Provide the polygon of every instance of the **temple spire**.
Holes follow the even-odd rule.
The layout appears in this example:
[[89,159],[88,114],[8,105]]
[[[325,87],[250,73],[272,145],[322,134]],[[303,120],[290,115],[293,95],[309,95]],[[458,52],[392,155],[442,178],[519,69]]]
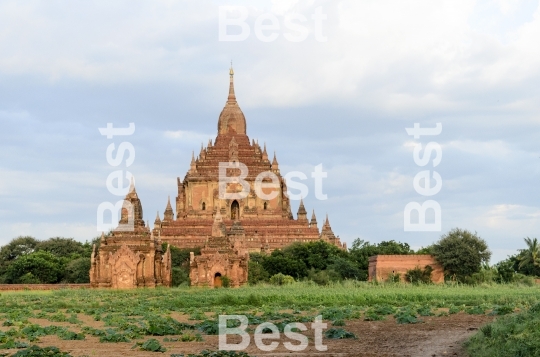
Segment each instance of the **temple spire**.
[[313,227],[318,228],[317,226],[317,222],[316,217],[314,209],[313,211],[310,223],[310,227]]
[[196,171],[196,163],[194,155],[194,151],[192,151],[192,157],[190,165],[190,173],[195,173]]
[[234,71],[232,66],[232,62],[231,60],[230,75],[230,86],[229,91],[228,102],[236,102],[236,99],[234,89]]
[[309,223],[307,217],[307,212],[304,206],[303,199],[301,199],[300,202],[297,214],[297,220],[306,224],[307,226]]
[[279,173],[279,167],[276,156],[275,152],[274,150],[274,155],[273,160],[271,166],[272,171],[276,173]]
[[168,196],[168,201],[164,214],[164,220],[162,221],[172,221],[174,216],[174,214],[170,201],[170,196]]

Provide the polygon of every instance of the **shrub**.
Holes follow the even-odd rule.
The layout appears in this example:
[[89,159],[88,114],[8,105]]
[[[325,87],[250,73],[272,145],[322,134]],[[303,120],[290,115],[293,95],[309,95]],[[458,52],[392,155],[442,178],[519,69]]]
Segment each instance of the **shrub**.
[[66,352],[62,352],[56,347],[46,347],[42,348],[36,345],[35,345],[23,350],[20,350],[11,357],[73,357]]
[[138,346],[140,350],[144,351],[157,352],[166,352],[166,348],[162,346],[158,340],[154,339],[150,339],[144,342],[139,342],[134,346]]
[[388,276],[388,277],[387,281],[391,283],[399,283],[401,280],[401,274],[399,273],[390,273]]
[[331,339],[351,339],[351,338],[355,339],[357,338],[355,334],[347,331],[341,328],[331,328],[325,332],[325,337]]
[[284,285],[288,285],[294,283],[295,279],[291,276],[282,274],[283,273],[280,273],[276,274],[271,277],[269,282],[273,285],[277,285],[279,286]]
[[221,283],[223,288],[229,288],[231,285],[231,281],[229,277],[225,275],[221,277]]
[[431,277],[431,276],[433,269],[431,266],[427,265],[424,269],[422,269],[418,266],[413,269],[409,270],[406,271],[405,277],[407,281],[414,284],[418,284],[423,283],[428,284],[432,282]]

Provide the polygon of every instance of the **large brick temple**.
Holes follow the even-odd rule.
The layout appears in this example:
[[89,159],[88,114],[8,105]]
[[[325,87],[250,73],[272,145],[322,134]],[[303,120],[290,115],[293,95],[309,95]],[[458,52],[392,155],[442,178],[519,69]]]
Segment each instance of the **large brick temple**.
[[[177,179],[178,193],[175,202],[176,215],[170,201],[167,203],[163,218],[158,215],[155,221],[153,233],[163,241],[180,248],[204,247],[207,241],[212,235],[212,227],[217,213],[219,212],[227,233],[234,229],[236,236],[241,229],[245,237],[244,245],[249,252],[271,251],[288,245],[295,242],[309,242],[321,239],[336,246],[346,248],[334,234],[327,216],[321,231],[317,226],[317,221],[314,211],[309,221],[303,202],[300,202],[296,220],[293,216],[289,199],[286,194],[287,188],[285,180],[281,175],[275,153],[271,161],[265,146],[261,147],[255,140],[250,140],[246,132],[246,119],[236,99],[234,87],[234,73],[231,67],[228,99],[219,117],[217,128],[218,132],[214,141],[209,141],[206,147],[202,146],[198,156],[192,155],[190,168],[183,180]],[[249,182],[250,190],[246,198],[238,199],[230,199],[219,197],[219,162],[228,163],[233,167],[235,163],[243,163],[249,171],[245,181]],[[262,172],[268,171],[276,175],[280,186],[263,192],[268,193],[272,190],[277,190],[277,196],[268,200],[258,196],[255,189],[255,178]],[[229,183],[226,188],[227,192],[237,192],[239,184]],[[227,169],[229,177],[234,175],[234,168]]]
[[[138,287],[171,286],[171,251],[162,252],[162,242],[181,248],[201,248],[201,256],[190,255],[190,272],[191,284],[197,286],[220,286],[222,277],[226,276],[233,288],[247,283],[249,252],[270,252],[296,242],[309,242],[321,240],[345,249],[345,245],[334,235],[327,216],[320,231],[314,211],[309,221],[303,202],[300,202],[296,220],[292,213],[285,180],[281,175],[275,153],[271,162],[265,146],[261,147],[255,140],[250,140],[246,133],[246,119],[237,102],[234,90],[234,73],[231,67],[229,93],[227,101],[219,117],[217,138],[202,149],[196,158],[193,153],[190,168],[183,180],[177,179],[178,194],[175,201],[175,212],[169,198],[163,217],[157,216],[152,231],[144,221],[142,205],[138,197],[133,182],[125,199],[120,224],[132,223],[135,227],[128,231],[118,228],[102,238],[99,250],[92,253],[91,283],[93,287],[131,288]],[[225,165],[222,171],[228,177],[241,177],[240,164],[247,168],[247,176],[243,177],[244,186],[239,180],[222,183],[220,192],[220,163]],[[274,180],[273,186],[257,190],[256,179],[260,173],[272,173]],[[236,194],[245,192],[243,197],[229,198],[226,194]],[[271,178],[264,178],[261,183],[269,185]]]

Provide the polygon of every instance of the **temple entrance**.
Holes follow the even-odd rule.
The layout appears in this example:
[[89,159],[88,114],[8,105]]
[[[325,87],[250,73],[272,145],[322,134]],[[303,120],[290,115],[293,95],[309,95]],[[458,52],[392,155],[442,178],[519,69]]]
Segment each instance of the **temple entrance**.
[[216,273],[214,279],[214,288],[222,287],[221,273]]
[[239,211],[240,213],[239,205],[238,201],[234,200],[231,206],[231,219],[234,220],[238,220],[239,218]]

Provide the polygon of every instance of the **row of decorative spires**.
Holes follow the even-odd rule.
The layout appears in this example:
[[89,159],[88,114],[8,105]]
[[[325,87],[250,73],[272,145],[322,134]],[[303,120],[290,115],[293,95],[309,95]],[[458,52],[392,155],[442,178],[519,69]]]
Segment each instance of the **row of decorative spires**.
[[[212,147],[212,140],[210,139],[207,147],[205,148],[203,142],[201,145],[201,150],[198,156],[196,158],[192,150],[192,156],[190,164],[190,168],[189,173],[196,173],[197,164],[202,160],[206,159],[207,149]],[[279,171],[279,166],[276,155],[275,150],[273,158],[271,165],[271,169],[274,171]],[[266,147],[266,143],[264,143],[264,147],[261,155],[263,161],[269,161]],[[256,139],[252,139],[252,146],[256,146],[260,149],[259,143],[254,140]]]

